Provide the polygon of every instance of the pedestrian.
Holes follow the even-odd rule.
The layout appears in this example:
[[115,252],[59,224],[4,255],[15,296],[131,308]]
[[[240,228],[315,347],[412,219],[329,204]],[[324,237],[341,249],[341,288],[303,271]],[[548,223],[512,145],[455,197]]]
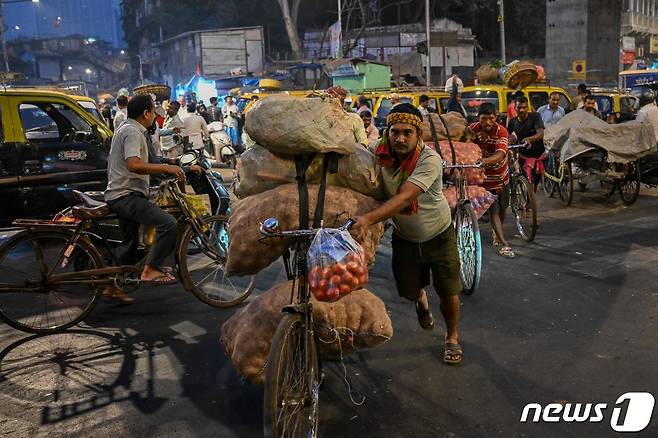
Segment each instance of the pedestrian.
[[359,95],[357,99],[357,102],[356,107],[353,112],[359,113],[360,110],[365,109],[371,110],[368,99],[364,96],[363,95]]
[[[177,237],[177,223],[175,218],[149,201],[149,174],[168,174],[176,176],[180,181],[184,181],[185,177],[183,170],[177,166],[165,164],[153,164],[149,162],[150,136],[147,130],[154,122],[154,103],[149,95],[140,95],[131,99],[127,106],[127,120],[119,126],[113,137],[108,160],[108,183],[104,197],[111,211],[118,215],[121,234],[121,242],[116,252],[119,265],[135,265],[138,241],[139,224],[155,226],[157,234],[156,240],[147,257],[145,265],[141,273],[140,280],[152,284],[170,284],[176,281],[175,277],[162,269],[168,256],[174,251]],[[107,297],[118,300],[126,304],[132,303],[133,299],[120,289],[108,286],[104,292]]]
[[198,115],[202,116],[205,121],[206,121],[206,124],[209,124],[213,122],[212,116],[208,113],[206,106],[203,104],[199,104],[197,107],[197,111]]
[[493,203],[489,209],[490,222],[493,229],[493,246],[501,246],[498,252],[504,258],[514,258],[515,254],[504,236],[503,226],[510,196],[509,185],[508,140],[509,135],[505,127],[496,122],[497,111],[494,103],[486,102],[481,104],[478,110],[478,122],[469,125],[475,135],[474,142],[480,147],[483,156],[482,163],[485,169],[485,180],[482,186],[487,190],[497,196],[497,200]]
[[429,96],[422,94],[419,98],[419,104],[420,104],[417,108],[423,117],[428,116],[430,112],[430,110],[429,106],[430,100]]
[[507,120],[511,120],[513,118],[517,116],[516,107],[516,100],[518,97],[525,96],[523,92],[519,90],[514,93],[512,97],[512,101],[508,104],[506,116]]
[[102,107],[101,114],[106,125],[110,130],[114,130],[113,120],[112,113],[112,109],[109,103],[105,101]]
[[457,88],[457,92],[462,94],[464,87],[463,82],[457,73],[453,73],[450,78],[448,78],[445,85],[444,90],[447,93],[451,93],[455,85]]
[[446,106],[446,112],[456,112],[462,115],[466,120],[468,115],[465,108],[462,103],[462,99],[461,94],[459,91],[457,83],[453,82],[451,91],[450,98]]
[[658,140],[658,107],[656,104],[656,95],[654,91],[648,88],[640,88],[639,102],[640,108],[637,113],[636,120],[642,122],[647,122],[652,125],[657,142]]
[[513,143],[520,142],[529,144],[529,147],[519,150],[520,162],[524,173],[536,192],[540,180],[544,173],[543,161],[545,157],[545,148],[543,140],[544,136],[544,125],[541,116],[536,112],[529,111],[529,105],[528,100],[525,96],[521,96],[516,99],[516,106],[517,116],[508,122],[507,130],[510,135],[510,139]]
[[598,118],[602,118],[602,116],[598,109],[595,97],[591,93],[585,94],[582,99],[584,104],[578,108]]
[[128,97],[124,95],[117,96],[117,105],[118,109],[117,110],[113,120],[113,124],[114,130],[117,130],[123,122],[125,122],[127,118],[127,113]]
[[401,103],[401,99],[399,94],[397,93],[391,93],[390,96],[391,106],[392,108]]
[[213,121],[218,121],[223,122],[223,119],[221,109],[218,105],[218,101],[217,97],[214,96],[210,98],[210,106],[208,109],[208,113],[209,113],[212,120]]
[[382,179],[387,201],[376,209],[355,218],[354,229],[360,234],[373,224],[392,219],[394,227],[392,242],[392,270],[399,296],[414,302],[419,324],[423,329],[430,330],[434,327],[434,321],[425,288],[429,285],[431,276],[434,287],[440,298],[440,307],[446,326],[443,350],[443,361],[448,364],[459,364],[464,356],[459,341],[457,328],[460,312],[460,294],[462,290],[460,278],[460,265],[450,208],[442,193],[442,161],[439,155],[422,142],[422,115],[412,104],[404,103],[393,108],[387,117],[387,128],[382,138],[370,146],[382,171]]
[[556,92],[552,92],[549,99],[549,103],[538,108],[537,112],[541,117],[545,127],[547,128],[552,125],[560,121],[565,115],[565,111],[559,104],[560,97],[560,93]]
[[224,124],[231,139],[232,144],[236,147],[240,145],[239,130],[240,111],[237,105],[233,101],[233,97],[229,95],[225,99],[225,103],[221,110],[222,112]]
[[365,130],[367,136],[368,144],[372,144],[375,141],[379,139],[379,132],[372,122],[372,114],[370,110],[366,107],[360,110],[357,114],[361,117]]
[[180,103],[177,101],[171,101],[167,107],[165,121],[164,119],[163,127],[160,131],[160,138],[161,148],[164,156],[168,158],[176,158],[182,154],[183,150],[182,145],[177,144],[173,135],[178,134],[184,137],[185,133],[183,132],[185,125],[178,115],[180,107]]
[[203,117],[196,113],[196,104],[192,102],[187,104],[187,115],[183,120],[183,122],[188,139],[193,149],[198,151],[204,149],[204,139],[208,138],[209,134],[207,124]]

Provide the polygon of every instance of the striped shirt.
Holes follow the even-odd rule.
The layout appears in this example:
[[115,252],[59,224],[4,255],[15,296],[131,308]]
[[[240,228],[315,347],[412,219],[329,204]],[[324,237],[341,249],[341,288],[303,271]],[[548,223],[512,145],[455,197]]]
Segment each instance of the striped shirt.
[[480,134],[482,130],[479,121],[470,125],[470,127],[476,135],[475,142],[480,148],[484,158],[490,157],[498,151],[503,151],[505,155],[504,159],[500,162],[490,167],[485,167],[485,180],[482,186],[489,191],[500,191],[509,181],[508,150],[508,133],[505,127],[496,123],[487,137]]

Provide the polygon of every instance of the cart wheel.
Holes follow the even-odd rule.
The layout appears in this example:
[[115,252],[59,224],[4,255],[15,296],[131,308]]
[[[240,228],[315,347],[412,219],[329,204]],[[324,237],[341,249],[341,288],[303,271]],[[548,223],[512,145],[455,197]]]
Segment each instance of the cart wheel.
[[562,163],[560,172],[562,177],[559,185],[558,192],[560,198],[564,206],[568,206],[571,204],[573,197],[573,178],[572,173],[571,162]]
[[618,182],[621,198],[625,205],[631,205],[638,199],[640,188],[640,179],[641,175],[640,166],[638,161],[633,161],[625,165],[625,171],[624,178]]
[[557,171],[556,158],[554,155],[549,153],[546,159],[545,164],[545,174],[542,176],[541,185],[544,192],[549,198],[553,197],[556,190],[556,184],[554,180],[550,179],[547,175],[552,176],[556,178],[559,176]]

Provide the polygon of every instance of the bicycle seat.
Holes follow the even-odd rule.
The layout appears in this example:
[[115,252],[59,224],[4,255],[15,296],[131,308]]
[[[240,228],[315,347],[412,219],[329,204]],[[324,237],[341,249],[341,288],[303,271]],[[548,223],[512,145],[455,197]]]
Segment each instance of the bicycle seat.
[[77,201],[83,203],[85,207],[89,207],[92,208],[97,207],[106,206],[105,202],[95,199],[88,195],[84,193],[77,190],[73,190],[72,192]]

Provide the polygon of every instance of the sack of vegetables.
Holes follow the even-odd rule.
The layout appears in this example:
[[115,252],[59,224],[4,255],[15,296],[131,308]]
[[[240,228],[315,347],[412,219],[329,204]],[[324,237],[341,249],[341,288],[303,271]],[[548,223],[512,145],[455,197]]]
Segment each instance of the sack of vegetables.
[[315,235],[308,252],[308,275],[309,287],[315,298],[319,301],[331,302],[336,301],[354,290],[363,288],[368,280],[368,272],[363,248],[355,241],[347,231],[330,228],[323,228]]

